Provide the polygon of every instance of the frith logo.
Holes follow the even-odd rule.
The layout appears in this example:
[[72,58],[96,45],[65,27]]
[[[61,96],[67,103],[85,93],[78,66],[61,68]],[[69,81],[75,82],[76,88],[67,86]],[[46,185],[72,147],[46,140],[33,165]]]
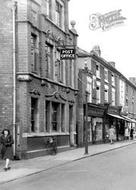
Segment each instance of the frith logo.
[[90,22],[89,24],[89,28],[92,30],[96,30],[101,28],[104,32],[105,31],[116,25],[120,25],[124,23],[124,19],[125,21],[126,19],[125,17],[121,16],[121,10],[122,12],[121,8],[120,10],[111,11],[111,12],[104,14],[103,15],[98,13],[90,15],[89,18]]

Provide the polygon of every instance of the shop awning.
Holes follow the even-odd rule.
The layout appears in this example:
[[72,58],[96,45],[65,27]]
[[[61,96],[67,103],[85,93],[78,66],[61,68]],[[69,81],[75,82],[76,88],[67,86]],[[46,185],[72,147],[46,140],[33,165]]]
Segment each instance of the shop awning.
[[130,118],[126,116],[121,116],[123,117],[129,122],[136,123],[136,120]]
[[118,115],[114,114],[109,114],[108,112],[108,116],[109,115],[116,118],[124,120],[126,119]]

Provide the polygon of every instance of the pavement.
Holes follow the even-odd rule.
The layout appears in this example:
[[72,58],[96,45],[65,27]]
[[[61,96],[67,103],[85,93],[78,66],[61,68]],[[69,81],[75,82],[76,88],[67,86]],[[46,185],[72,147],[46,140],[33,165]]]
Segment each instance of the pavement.
[[5,171],[3,170],[5,162],[2,160],[0,160],[0,184],[6,183],[16,180],[20,178],[25,178],[25,177],[40,173],[41,172],[49,170],[71,162],[75,161],[100,154],[110,151],[128,146],[129,146],[132,144],[136,143],[136,139],[132,140],[115,142],[114,144],[102,144],[90,145],[88,148],[88,154],[85,154],[85,149],[84,147],[80,148],[77,148],[63,152],[61,152],[55,155],[48,155],[31,159],[26,160],[12,161],[11,162],[11,170]]

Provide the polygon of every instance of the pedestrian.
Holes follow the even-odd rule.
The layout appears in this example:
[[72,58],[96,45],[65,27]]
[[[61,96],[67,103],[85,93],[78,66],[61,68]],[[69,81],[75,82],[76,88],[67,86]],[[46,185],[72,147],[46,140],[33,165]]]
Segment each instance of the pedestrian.
[[133,134],[134,130],[132,126],[131,128],[130,131],[130,137],[132,141],[133,139]]
[[49,150],[50,148],[50,152],[52,155],[56,155],[57,153],[57,145],[55,139],[52,137],[50,137],[47,142],[48,146]]
[[0,142],[2,146],[1,151],[1,155],[3,160],[5,160],[5,166],[4,170],[6,171],[12,168],[10,167],[9,166],[10,160],[14,159],[13,158],[13,153],[12,144],[14,143],[12,135],[11,135],[9,130],[8,129],[4,129],[2,132],[2,134],[0,138]]
[[115,130],[113,125],[111,125],[111,128],[109,130],[109,135],[110,143],[113,144],[113,142],[115,134]]

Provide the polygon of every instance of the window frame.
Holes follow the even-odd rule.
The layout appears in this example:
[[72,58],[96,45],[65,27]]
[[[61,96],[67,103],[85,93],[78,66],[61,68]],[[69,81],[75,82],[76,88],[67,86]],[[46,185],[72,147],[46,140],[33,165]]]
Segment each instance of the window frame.
[[36,73],[38,72],[38,63],[39,49],[38,39],[38,35],[34,34],[36,33],[31,33],[31,72]]
[[64,6],[63,3],[57,0],[55,2],[55,21],[56,25],[60,27],[61,28],[63,28],[63,17],[62,19],[63,10]]
[[53,78],[52,74],[53,64],[53,45],[52,45],[47,42],[45,44],[45,49],[46,63],[47,63],[46,66],[46,77],[52,79]]

